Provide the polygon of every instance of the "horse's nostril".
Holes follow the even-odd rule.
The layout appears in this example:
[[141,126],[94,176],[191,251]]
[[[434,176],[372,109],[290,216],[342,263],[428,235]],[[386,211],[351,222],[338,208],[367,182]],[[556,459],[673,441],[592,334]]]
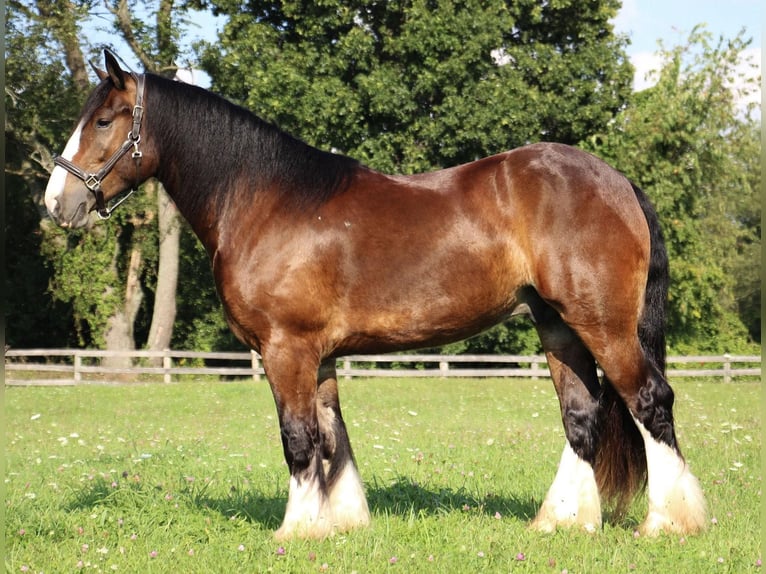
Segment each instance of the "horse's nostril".
[[49,214],[52,219],[57,220],[60,211],[60,207],[59,203],[56,199],[52,199],[46,202],[46,207]]

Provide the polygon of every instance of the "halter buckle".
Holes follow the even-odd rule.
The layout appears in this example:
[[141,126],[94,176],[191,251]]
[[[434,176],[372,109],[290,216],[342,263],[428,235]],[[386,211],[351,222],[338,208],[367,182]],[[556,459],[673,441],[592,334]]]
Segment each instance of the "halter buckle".
[[88,189],[94,192],[100,188],[100,184],[101,182],[98,178],[96,174],[89,174],[83,181]]

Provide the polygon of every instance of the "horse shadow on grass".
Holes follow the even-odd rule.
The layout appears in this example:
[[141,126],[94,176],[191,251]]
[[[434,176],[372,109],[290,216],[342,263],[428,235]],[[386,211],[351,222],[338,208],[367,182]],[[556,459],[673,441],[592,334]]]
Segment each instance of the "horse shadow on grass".
[[[529,499],[491,495],[479,498],[462,488],[441,487],[436,489],[423,486],[406,477],[401,477],[382,485],[375,480],[365,486],[368,505],[375,521],[375,515],[410,517],[420,517],[445,515],[456,511],[493,517],[514,518],[527,523],[534,517],[540,505],[540,501]],[[264,528],[274,530],[281,525],[287,501],[285,495],[271,495],[252,490],[233,492],[224,497],[202,497],[197,501],[199,505],[221,513],[228,518],[239,517],[260,525]]]
[[[366,484],[366,494],[373,521],[376,515],[413,518],[445,515],[460,511],[468,515],[509,518],[528,523],[533,519],[542,502],[536,499],[489,494],[479,497],[464,488],[439,487],[435,488],[426,487],[407,477],[399,477],[382,485],[374,476],[371,483]],[[231,486],[227,493],[209,491],[205,488],[179,488],[171,499],[173,504],[182,503],[193,509],[217,513],[228,519],[241,519],[267,530],[275,530],[281,525],[287,501],[284,491],[276,486],[273,492],[265,492],[243,485]],[[134,483],[123,483],[117,488],[106,481],[97,479],[74,492],[64,507],[67,511],[89,510],[112,506],[126,510],[132,507],[138,512],[147,505],[169,501],[166,487]],[[638,519],[631,516],[612,516],[606,511],[605,520],[632,530],[638,526]]]
[[[540,504],[537,500],[493,495],[477,496],[464,488],[439,487],[435,488],[421,485],[407,477],[400,477],[382,484],[375,478],[365,486],[369,508],[373,515],[411,517],[421,517],[445,515],[456,511],[493,517],[514,518],[525,523],[533,518]],[[238,518],[271,530],[277,529],[282,521],[287,501],[284,491],[280,489],[270,492],[262,492],[244,485],[231,486],[227,493],[194,487],[176,489],[172,503],[182,503],[189,507],[211,511],[230,519]],[[88,510],[104,506],[135,507],[139,513],[141,507],[152,502],[168,501],[167,487],[144,484],[124,483],[118,487],[103,480],[94,480],[73,494],[65,507],[67,511]]]

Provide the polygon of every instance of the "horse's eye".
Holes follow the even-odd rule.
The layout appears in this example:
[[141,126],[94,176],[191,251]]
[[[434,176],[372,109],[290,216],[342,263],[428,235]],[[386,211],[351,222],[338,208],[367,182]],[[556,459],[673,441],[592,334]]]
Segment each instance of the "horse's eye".
[[98,119],[96,122],[96,127],[102,129],[107,128],[111,125],[112,121],[111,120],[102,118],[103,119]]

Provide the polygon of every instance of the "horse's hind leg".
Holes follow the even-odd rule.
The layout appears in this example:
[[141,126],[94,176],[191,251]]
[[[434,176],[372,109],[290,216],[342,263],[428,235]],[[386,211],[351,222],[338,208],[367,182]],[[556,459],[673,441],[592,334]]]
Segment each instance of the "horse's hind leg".
[[580,333],[604,370],[607,379],[625,403],[644,440],[648,478],[648,497],[649,507],[647,517],[640,530],[647,535],[656,535],[662,532],[687,534],[704,529],[706,517],[706,505],[700,486],[682,456],[676,440],[672,408],[675,395],[662,373],[647,359],[636,335],[614,332],[606,339],[600,333],[595,336],[586,329]]
[[318,388],[316,402],[320,436],[321,452],[329,498],[329,503],[333,516],[334,531],[340,532],[359,526],[364,526],[370,524],[370,515],[360,476],[357,470],[345,424],[343,420],[339,400],[335,360],[327,360],[320,366],[318,378]]
[[706,519],[706,506],[703,494],[697,479],[691,472],[681,453],[676,440],[672,408],[675,395],[662,373],[647,361],[643,361],[638,384],[617,387],[627,404],[645,443],[648,477],[648,499],[649,505],[647,517],[641,527],[643,534],[656,535],[663,531],[684,534],[694,533],[704,528]]
[[566,443],[556,476],[531,527],[543,531],[553,531],[558,526],[579,526],[590,532],[600,528],[602,520],[600,500],[594,470],[598,438],[597,423],[600,387],[597,376],[595,360],[571,328],[564,323],[557,312],[537,297],[532,297],[529,304],[532,317],[543,345],[559,400],[566,439]]

